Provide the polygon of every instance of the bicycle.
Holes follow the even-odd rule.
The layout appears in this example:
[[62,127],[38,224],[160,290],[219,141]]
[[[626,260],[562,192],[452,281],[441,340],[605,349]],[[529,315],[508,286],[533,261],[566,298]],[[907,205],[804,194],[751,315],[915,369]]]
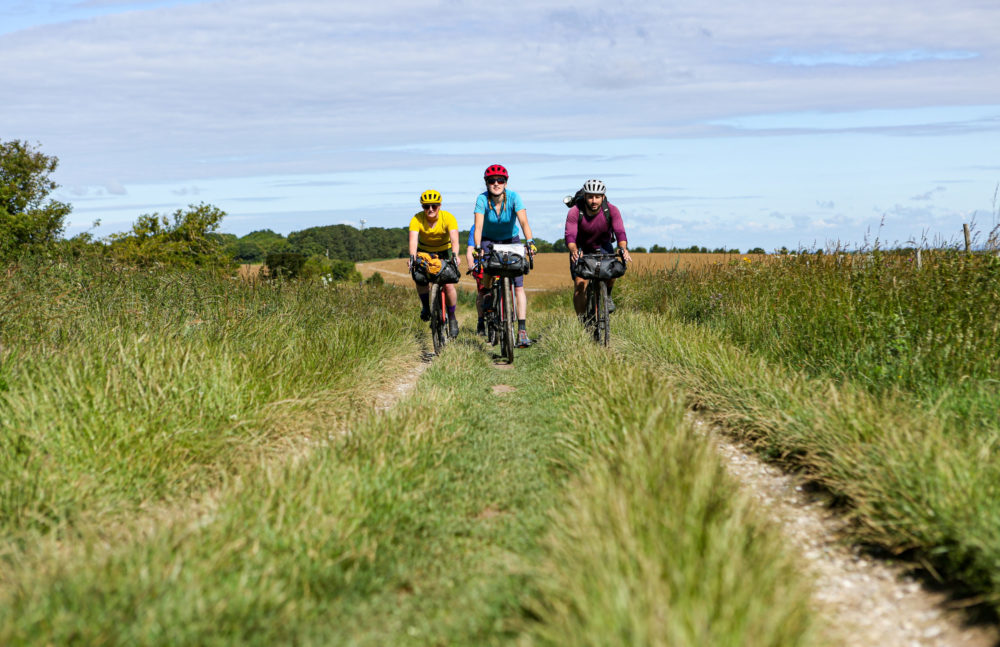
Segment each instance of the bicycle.
[[430,318],[429,322],[432,341],[435,355],[440,355],[450,339],[448,331],[448,322],[446,296],[444,285],[458,282],[459,272],[456,258],[452,257],[451,259],[442,263],[441,270],[435,275],[429,275],[426,262],[415,264],[411,272],[416,279],[419,272],[426,276],[429,287]]
[[608,307],[608,281],[622,276],[625,272],[625,262],[623,252],[619,249],[615,254],[601,253],[581,254],[576,263],[575,274],[588,281],[586,292],[586,309],[583,319],[584,326],[590,331],[595,342],[604,346],[608,346],[610,334],[610,325]]
[[488,342],[492,345],[500,344],[501,356],[505,358],[509,364],[513,364],[517,333],[517,314],[514,290],[514,277],[527,274],[533,267],[533,261],[522,243],[493,245],[489,258],[477,260],[477,270],[481,266],[485,274],[494,277],[490,290],[488,307],[484,303],[484,318],[486,325]]

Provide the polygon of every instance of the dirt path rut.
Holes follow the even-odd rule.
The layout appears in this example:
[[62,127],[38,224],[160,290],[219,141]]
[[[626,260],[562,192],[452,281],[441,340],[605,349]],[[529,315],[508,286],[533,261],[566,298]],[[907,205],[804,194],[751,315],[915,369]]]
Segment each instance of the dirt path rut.
[[820,495],[811,495],[798,479],[763,461],[704,423],[697,423],[713,441],[728,470],[780,525],[794,550],[815,575],[814,604],[836,633],[832,638],[841,644],[853,646],[961,647],[990,647],[1000,644],[1000,633],[995,626],[969,625],[962,610],[950,608],[945,594],[928,590],[906,572],[906,568],[867,556],[844,541],[844,521],[831,511]]

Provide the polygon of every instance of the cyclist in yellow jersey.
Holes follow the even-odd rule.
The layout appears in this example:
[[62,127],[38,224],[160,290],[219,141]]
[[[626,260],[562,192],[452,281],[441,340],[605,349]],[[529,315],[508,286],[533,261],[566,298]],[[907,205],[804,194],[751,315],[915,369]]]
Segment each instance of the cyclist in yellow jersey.
[[[438,191],[429,190],[420,195],[422,210],[412,217],[409,227],[409,252],[411,269],[419,253],[428,255],[433,259],[437,258],[444,262],[454,257],[457,265],[461,261],[457,253],[459,246],[459,229],[455,217],[449,212],[441,209],[442,197]],[[444,286],[446,296],[449,335],[454,338],[458,333],[458,324],[455,313],[457,302],[457,292],[454,284],[448,284]],[[426,321],[430,318],[429,295],[429,284],[415,281],[418,295],[421,301],[421,319]]]

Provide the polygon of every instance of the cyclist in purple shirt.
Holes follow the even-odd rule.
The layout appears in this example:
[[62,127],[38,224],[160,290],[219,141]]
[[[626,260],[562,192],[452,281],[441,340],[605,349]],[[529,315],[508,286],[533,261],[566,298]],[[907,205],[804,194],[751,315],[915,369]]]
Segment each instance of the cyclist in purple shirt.
[[[619,209],[606,200],[606,186],[602,181],[593,179],[585,182],[583,186],[584,197],[568,211],[565,226],[565,242],[570,252],[570,270],[574,285],[574,307],[578,315],[583,315],[586,310],[586,291],[587,281],[577,276],[574,271],[575,263],[581,253],[614,253],[614,243],[616,239],[626,263],[631,263],[631,258],[627,248],[627,240],[621,215]],[[610,294],[615,281],[611,279],[608,283],[608,312],[613,312],[615,307]]]

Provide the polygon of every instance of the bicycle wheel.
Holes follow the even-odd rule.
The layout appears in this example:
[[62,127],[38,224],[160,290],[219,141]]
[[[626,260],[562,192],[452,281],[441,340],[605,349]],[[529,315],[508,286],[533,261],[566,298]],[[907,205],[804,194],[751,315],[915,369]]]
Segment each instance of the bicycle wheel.
[[499,319],[497,313],[500,300],[499,281],[494,280],[490,293],[491,307],[489,311],[485,313],[487,329],[487,337],[490,344],[494,346],[499,342]]
[[516,344],[516,308],[514,298],[512,280],[508,277],[504,277],[502,285],[503,301],[502,319],[501,323],[503,331],[503,335],[506,340],[506,346],[503,351],[509,363],[512,364],[514,360],[514,348]]
[[445,347],[447,338],[446,327],[447,323],[445,319],[446,315],[442,307],[443,290],[438,284],[432,284],[430,288],[429,298],[431,307],[430,329],[435,354],[440,354]]
[[607,284],[603,281],[597,281],[598,285],[596,293],[597,301],[594,336],[596,342],[604,346],[608,346],[609,336],[609,314],[607,308]]
[[582,317],[582,322],[586,331],[593,336],[596,324],[596,319],[597,301],[595,280],[590,280],[587,285],[586,290],[586,301],[585,312]]

